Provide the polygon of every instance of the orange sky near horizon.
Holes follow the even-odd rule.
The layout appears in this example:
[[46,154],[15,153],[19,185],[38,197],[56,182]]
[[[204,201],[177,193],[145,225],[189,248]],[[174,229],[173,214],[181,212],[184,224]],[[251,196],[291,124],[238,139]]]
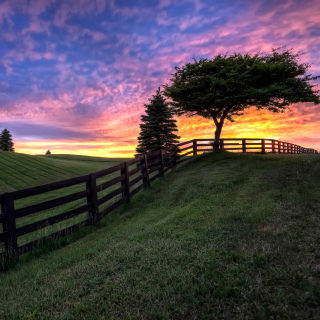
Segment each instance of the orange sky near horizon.
[[[297,144],[307,148],[320,149],[320,117],[316,118],[319,111],[319,107],[312,104],[305,104],[302,109],[311,109],[303,116],[297,114],[298,106],[292,107],[284,113],[276,114],[266,111],[257,111],[254,107],[247,109],[243,117],[238,117],[235,122],[225,122],[221,138],[265,138],[276,139]],[[31,154],[44,154],[47,149],[50,149],[53,154],[65,154],[63,153],[107,157],[132,157],[135,152],[136,143],[122,143],[102,140],[100,141],[78,141],[74,142],[66,141],[54,141],[36,142],[32,141],[28,142],[24,141],[15,143],[16,148],[16,152]],[[177,118],[177,122],[181,138],[180,141],[204,138],[213,139],[215,128],[213,121],[196,116],[190,118],[182,116]],[[139,132],[139,128],[133,126],[130,131],[126,131],[123,140],[135,140]],[[314,118],[315,121],[310,122],[310,118]]]

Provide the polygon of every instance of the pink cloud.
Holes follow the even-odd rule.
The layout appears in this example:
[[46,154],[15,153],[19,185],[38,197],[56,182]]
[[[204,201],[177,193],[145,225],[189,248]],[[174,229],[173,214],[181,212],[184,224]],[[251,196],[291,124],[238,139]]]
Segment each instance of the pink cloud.
[[65,25],[66,20],[71,16],[76,14],[80,15],[87,14],[96,14],[103,11],[105,9],[107,1],[105,0],[93,0],[89,1],[85,0],[78,0],[76,1],[66,1],[62,2],[60,7],[56,14],[54,19],[53,22],[55,25],[60,27]]
[[[96,0],[90,1],[38,1],[31,4],[21,0],[20,10],[31,15],[30,25],[17,34],[8,31],[1,36],[10,41],[21,39],[21,49],[9,50],[1,61],[8,73],[14,72],[12,62],[28,60],[35,61],[42,59],[59,61],[53,69],[56,73],[57,87],[55,94],[46,91],[36,84],[32,86],[33,92],[12,103],[10,110],[0,111],[0,116],[7,120],[22,119],[74,129],[80,126],[83,131],[88,132],[94,128],[98,131],[97,139],[108,139],[112,138],[117,143],[127,139],[134,141],[139,132],[140,115],[145,111],[143,105],[159,86],[167,82],[174,65],[181,65],[192,60],[193,55],[212,58],[216,53],[231,52],[256,52],[267,53],[273,48],[285,45],[307,53],[301,59],[315,63],[311,72],[320,72],[320,57],[315,53],[320,45],[320,34],[309,35],[311,29],[318,29],[320,14],[320,2],[312,0],[306,5],[291,1],[284,1],[276,5],[274,9],[262,10],[260,1],[250,3],[245,14],[236,14],[221,24],[213,24],[222,16],[227,16],[232,8],[227,7],[220,12],[213,5],[208,6],[212,13],[211,17],[203,17],[202,10],[205,6],[204,2],[195,0],[188,2],[193,3],[195,10],[188,15],[173,18],[168,9],[171,6],[179,6],[182,2],[174,0],[160,0],[157,12],[148,9],[140,10],[136,8],[120,7],[117,2]],[[259,135],[297,140],[309,136],[318,139],[319,115],[320,111],[318,106],[304,105],[292,106],[293,114],[276,115],[248,110],[243,118],[239,118],[236,123],[226,125],[223,132],[227,136],[238,136],[242,134]],[[115,34],[110,34],[111,22],[106,20],[99,31],[84,27],[69,25],[68,20],[72,16],[94,15],[105,10],[112,10],[113,14],[143,20],[153,15],[159,28],[168,27],[170,31],[160,36],[154,26],[151,31],[138,33],[134,30],[128,34],[121,30]],[[70,46],[86,35],[94,44],[101,43],[100,59],[90,57],[83,61],[70,62],[70,53],[57,53],[56,43],[47,43],[47,52],[37,52],[31,34],[42,32],[49,33],[52,25],[63,27],[67,34],[62,44]],[[212,122],[199,118],[178,118],[182,139],[197,137],[209,137],[213,135],[214,127]],[[0,4],[0,24],[6,21],[12,24],[12,17],[20,1],[6,1]],[[59,4],[53,21],[42,21],[39,16],[51,4]],[[134,51],[139,46],[149,47],[149,51]],[[86,63],[97,64],[96,68],[91,72]],[[201,27],[201,31],[187,33],[188,29]],[[307,143],[315,143],[320,146],[318,140],[303,140]],[[112,58],[109,64],[104,61],[104,57]],[[89,46],[88,52],[97,50]],[[107,42],[114,35],[114,42]],[[115,45],[119,50],[111,51]]]

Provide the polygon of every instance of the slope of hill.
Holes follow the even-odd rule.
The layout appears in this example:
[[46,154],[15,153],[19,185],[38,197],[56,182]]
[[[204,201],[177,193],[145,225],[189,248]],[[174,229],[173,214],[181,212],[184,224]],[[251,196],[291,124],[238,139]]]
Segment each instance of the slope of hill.
[[130,205],[121,207],[103,220],[97,230],[76,241],[65,241],[51,253],[48,249],[24,256],[10,269],[0,273],[0,319],[278,319],[320,319],[320,218],[320,157],[316,155],[256,155],[223,153],[218,155],[206,154],[190,160],[173,171],[133,198]]
[[118,159],[94,157],[70,155],[57,155],[35,156],[17,153],[6,152],[0,151],[0,193],[12,191],[61,180],[82,175],[87,174],[117,165],[119,163],[127,161],[127,159]]

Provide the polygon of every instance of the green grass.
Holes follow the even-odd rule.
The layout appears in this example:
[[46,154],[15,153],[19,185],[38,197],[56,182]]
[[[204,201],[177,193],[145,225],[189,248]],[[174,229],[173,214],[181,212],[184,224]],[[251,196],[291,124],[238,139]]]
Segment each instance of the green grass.
[[0,151],[0,163],[1,167],[0,174],[0,193],[8,192],[53,182],[67,179],[91,173],[111,167],[128,160],[124,158],[105,158],[84,156],[72,155],[57,155],[35,156],[17,153],[6,152]]
[[[128,160],[125,158],[107,158],[71,155],[56,155],[34,156],[23,154],[0,151],[0,163],[1,167],[0,174],[0,193],[8,192],[45,184],[80,176],[88,174],[111,167]],[[15,202],[15,208],[17,209],[46,201],[84,190],[86,185],[83,183],[67,188],[45,193],[35,196],[22,199]],[[86,219],[88,215],[86,213],[56,224],[18,238],[18,245],[43,237],[54,232],[75,224]],[[17,220],[17,227],[68,211],[86,203],[85,198],[61,206],[25,217]],[[100,179],[97,182],[101,183],[116,176],[116,173]],[[102,196],[113,189],[109,188],[99,194]],[[119,187],[119,185],[112,187],[114,188]],[[112,199],[108,204],[113,201]]]
[[129,205],[121,207],[102,221],[95,232],[72,236],[50,247],[25,255],[10,269],[0,274],[0,319],[320,319],[320,209],[320,157],[316,155],[259,155],[222,153],[217,155],[205,154],[185,163],[134,197]]

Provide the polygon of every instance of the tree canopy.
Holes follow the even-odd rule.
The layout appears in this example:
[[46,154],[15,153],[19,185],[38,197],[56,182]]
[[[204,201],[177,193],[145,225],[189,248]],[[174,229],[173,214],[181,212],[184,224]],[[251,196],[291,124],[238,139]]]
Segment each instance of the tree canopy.
[[1,133],[0,136],[0,150],[5,151],[15,152],[14,151],[14,144],[12,140],[12,136],[10,132],[10,131],[5,128]]
[[146,115],[141,115],[140,133],[138,137],[138,144],[136,150],[137,154],[143,154],[147,152],[154,151],[170,146],[178,142],[179,136],[174,133],[178,131],[175,118],[174,120],[172,111],[169,107],[165,99],[162,95],[159,88],[153,98],[149,99],[150,103],[145,105],[146,111]]
[[319,78],[306,73],[311,64],[300,63],[300,53],[294,55],[291,50],[285,50],[273,49],[271,54],[266,55],[254,54],[243,54],[235,53],[231,55],[219,54],[212,59],[203,58],[186,64],[181,67],[175,67],[175,72],[170,80],[172,84],[164,86],[164,95],[171,99],[170,103],[176,114],[180,115],[184,114],[188,116],[198,115],[213,120],[216,127],[214,147],[217,149],[223,125],[225,120],[234,121],[234,117],[243,115],[244,110],[253,106],[259,110],[265,109],[275,113],[284,112],[290,104],[301,102],[308,102],[319,103],[319,91],[314,89],[315,85],[308,83]]

